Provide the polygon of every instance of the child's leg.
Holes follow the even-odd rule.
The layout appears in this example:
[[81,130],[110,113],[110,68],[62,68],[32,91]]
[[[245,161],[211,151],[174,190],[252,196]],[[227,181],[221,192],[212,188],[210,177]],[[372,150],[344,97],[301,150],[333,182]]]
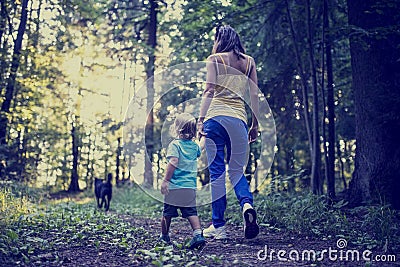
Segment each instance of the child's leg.
[[192,249],[198,249],[203,248],[206,242],[203,236],[200,223],[199,217],[196,215],[192,215],[187,217],[190,223],[193,230],[193,237],[189,245],[189,248]]
[[187,217],[187,218],[190,223],[193,230],[201,230],[201,226],[199,218],[197,215],[195,215],[191,216]]
[[168,235],[171,222],[171,218],[173,218],[168,216],[163,216],[161,220],[161,227],[162,235]]

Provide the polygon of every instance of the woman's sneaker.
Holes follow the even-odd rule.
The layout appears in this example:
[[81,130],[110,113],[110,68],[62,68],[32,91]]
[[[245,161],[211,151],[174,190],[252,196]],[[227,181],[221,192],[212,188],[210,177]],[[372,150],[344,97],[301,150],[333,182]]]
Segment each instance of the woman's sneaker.
[[189,245],[189,249],[199,249],[203,248],[206,242],[206,241],[202,235],[201,234],[197,234],[199,235],[194,236],[191,241]]
[[257,219],[256,212],[252,206],[250,204],[246,203],[243,209],[244,226],[244,230],[245,238],[250,239],[255,238],[259,233],[259,227],[257,223]]
[[227,237],[226,231],[224,226],[217,228],[214,227],[212,223],[209,227],[203,230],[203,236],[208,238],[213,237],[216,239],[226,239]]

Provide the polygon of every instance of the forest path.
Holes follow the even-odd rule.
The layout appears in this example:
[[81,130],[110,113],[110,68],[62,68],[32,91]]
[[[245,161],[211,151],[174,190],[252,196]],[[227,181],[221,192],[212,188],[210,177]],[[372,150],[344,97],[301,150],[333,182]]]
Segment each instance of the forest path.
[[[310,264],[306,262],[302,264],[298,262],[297,263],[283,262],[279,263],[276,259],[272,262],[267,259],[263,260],[259,260],[257,255],[260,250],[264,250],[265,246],[269,246],[273,245],[276,250],[290,246],[294,246],[295,240],[280,233],[270,233],[266,232],[264,227],[261,227],[261,231],[258,237],[250,240],[244,238],[243,230],[241,227],[227,224],[226,228],[228,235],[227,240],[218,240],[211,238],[206,239],[207,243],[203,249],[199,251],[193,251],[198,263],[202,265],[217,266],[258,266],[262,265],[285,266],[305,266]],[[170,232],[171,240],[173,243],[173,251],[182,250],[175,245],[177,244],[183,244],[190,239],[192,234],[190,226],[186,219],[181,218],[177,218],[172,221]],[[126,218],[135,226],[142,226],[149,231],[155,234],[154,239],[142,245],[144,249],[151,250],[157,243],[157,238],[160,231],[160,225],[159,221],[152,219],[137,217]],[[316,245],[313,241],[308,243]]]
[[[181,218],[177,218],[172,221],[170,232],[171,240],[174,246],[168,246],[160,245],[157,239],[160,232],[160,224],[159,220],[138,216],[119,215],[120,217],[127,221],[134,227],[141,227],[151,235],[145,242],[138,242],[129,256],[134,256],[128,260],[130,266],[169,266],[187,266],[191,265],[196,266],[348,266],[365,266],[365,261],[353,262],[349,265],[345,262],[335,261],[330,261],[327,254],[322,261],[312,261],[307,259],[307,254],[305,255],[306,259],[302,260],[302,255],[303,251],[313,250],[317,252],[317,258],[321,250],[332,248],[337,249],[336,241],[326,240],[311,239],[307,237],[296,237],[283,232],[269,232],[266,227],[260,227],[260,234],[254,239],[245,239],[243,233],[242,227],[229,224],[226,225],[228,235],[228,239],[224,240],[217,240],[210,238],[206,238],[207,242],[204,248],[199,251],[192,251],[182,248],[185,243],[191,238],[191,231],[190,226],[186,219]],[[279,250],[286,251],[286,255],[282,256],[287,260],[279,260],[277,254]],[[299,261],[289,261],[289,252],[293,258],[296,256],[297,251],[299,254]],[[106,256],[109,261],[114,258]]]

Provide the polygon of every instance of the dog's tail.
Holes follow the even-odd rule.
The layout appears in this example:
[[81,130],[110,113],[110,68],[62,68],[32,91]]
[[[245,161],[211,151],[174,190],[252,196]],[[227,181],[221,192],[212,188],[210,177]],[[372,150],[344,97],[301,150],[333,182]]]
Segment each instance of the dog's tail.
[[112,176],[112,174],[110,173],[108,173],[108,177],[107,181],[110,185],[111,184]]

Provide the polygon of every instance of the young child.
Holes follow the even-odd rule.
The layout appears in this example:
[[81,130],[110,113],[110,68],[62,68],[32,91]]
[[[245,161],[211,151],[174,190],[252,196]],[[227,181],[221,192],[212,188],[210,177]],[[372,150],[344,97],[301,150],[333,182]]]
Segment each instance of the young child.
[[199,218],[197,214],[196,203],[196,190],[197,160],[201,152],[199,147],[193,140],[196,135],[196,121],[192,115],[184,113],[177,116],[171,128],[171,133],[177,137],[169,144],[166,155],[168,162],[164,179],[161,185],[161,193],[165,195],[164,200],[164,205],[163,216],[161,222],[161,232],[160,240],[170,243],[169,230],[172,217],[179,217],[177,209],[180,209],[183,218],[187,218],[193,230],[193,237],[189,245],[189,249],[197,249],[202,248],[205,244],[205,240],[203,236]]

